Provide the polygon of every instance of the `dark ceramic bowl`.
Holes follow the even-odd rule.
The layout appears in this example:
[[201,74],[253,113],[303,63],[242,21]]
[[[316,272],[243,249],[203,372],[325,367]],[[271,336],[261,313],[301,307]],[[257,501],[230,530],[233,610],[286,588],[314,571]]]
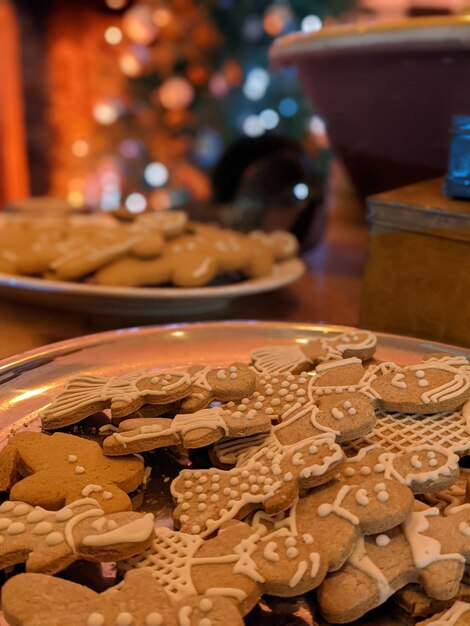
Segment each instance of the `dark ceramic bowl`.
[[300,81],[318,113],[326,119],[332,147],[344,163],[360,195],[375,193],[441,174],[445,171],[448,154],[452,116],[456,114],[470,114],[470,16],[419,18],[400,21],[327,28],[316,33],[295,33],[276,40],[269,51],[273,65],[296,65]]

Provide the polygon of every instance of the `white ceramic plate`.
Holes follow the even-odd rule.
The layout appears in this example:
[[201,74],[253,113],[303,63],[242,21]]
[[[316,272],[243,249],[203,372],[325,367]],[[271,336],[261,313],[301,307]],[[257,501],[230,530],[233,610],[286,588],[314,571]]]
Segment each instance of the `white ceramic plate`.
[[34,302],[70,310],[99,313],[147,316],[155,319],[173,314],[181,314],[186,312],[197,313],[221,309],[230,301],[241,296],[257,294],[274,290],[294,282],[305,272],[305,265],[299,258],[293,258],[275,265],[271,274],[260,278],[246,280],[235,284],[210,287],[187,288],[137,287],[111,287],[69,282],[62,282],[0,273],[0,295],[11,299]]

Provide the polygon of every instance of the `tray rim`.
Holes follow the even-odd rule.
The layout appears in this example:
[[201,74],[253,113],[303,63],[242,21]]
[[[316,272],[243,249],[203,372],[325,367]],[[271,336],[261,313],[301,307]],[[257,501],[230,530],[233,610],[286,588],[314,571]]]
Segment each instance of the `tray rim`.
[[[138,334],[142,336],[151,335],[160,330],[183,330],[187,328],[207,328],[225,326],[229,328],[238,325],[245,327],[260,327],[264,329],[277,329],[281,328],[296,329],[302,332],[314,331],[326,334],[333,332],[339,333],[361,328],[351,326],[314,322],[293,322],[258,320],[244,320],[233,319],[227,320],[187,322],[133,326],[83,335],[51,343],[0,359],[0,376],[11,369],[40,359],[46,356],[57,356],[74,351],[78,348],[81,350],[95,345],[105,343],[119,337]],[[410,336],[371,330],[379,340],[383,337],[388,339],[408,342],[428,344],[440,351],[450,351],[470,356],[470,350],[454,345]]]

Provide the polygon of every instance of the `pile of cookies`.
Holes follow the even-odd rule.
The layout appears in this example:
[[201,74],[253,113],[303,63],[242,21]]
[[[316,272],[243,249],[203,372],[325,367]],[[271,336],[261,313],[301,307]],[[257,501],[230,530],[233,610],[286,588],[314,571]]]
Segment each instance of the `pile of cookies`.
[[[11,576],[2,588],[2,609],[11,626],[240,626],[264,594],[287,598],[309,593],[321,623],[349,623],[392,598],[424,625],[464,626],[469,624],[470,506],[465,472],[460,473],[459,457],[467,454],[470,443],[455,445],[443,437],[437,442],[413,438],[399,451],[366,440],[385,416],[404,415],[444,423],[443,433],[450,429],[448,415],[464,414],[470,419],[470,365],[466,358],[439,353],[410,366],[374,360],[376,336],[360,330],[292,345],[260,346],[246,360],[220,367],[193,365],[184,370],[136,371],[110,378],[84,374],[70,379],[41,415],[43,432],[14,433],[0,453],[0,490],[10,495],[0,506],[0,568],[25,563],[26,572]],[[150,512],[133,512],[157,458],[172,451],[179,464],[169,487],[174,504],[172,526],[164,524]],[[118,563],[115,584],[103,594],[55,575],[77,560]],[[102,411],[105,423],[94,436],[87,427]]]
[[233,282],[242,278],[255,278],[271,274],[276,263],[297,255],[298,245],[296,238],[286,231],[275,231],[269,234],[257,230],[247,235],[226,229],[218,229],[194,222],[190,222],[183,211],[173,210],[136,215],[132,221],[123,220],[111,214],[42,218],[13,215],[3,216],[0,226],[0,272],[41,277],[51,280],[72,281],[86,281],[92,284],[116,286],[142,286],[167,284],[182,287],[194,287],[206,285],[218,277]]

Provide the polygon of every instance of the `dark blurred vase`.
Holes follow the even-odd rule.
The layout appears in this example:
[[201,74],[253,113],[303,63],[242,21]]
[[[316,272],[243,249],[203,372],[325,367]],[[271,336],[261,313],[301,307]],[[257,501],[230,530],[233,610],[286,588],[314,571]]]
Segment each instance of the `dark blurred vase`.
[[[296,235],[303,249],[310,249],[321,238],[325,223],[325,212],[322,201],[323,187],[320,177],[316,172],[309,157],[298,143],[285,137],[270,135],[257,138],[242,138],[233,143],[223,154],[213,173],[213,198],[215,207],[220,206],[225,207],[225,225],[245,232],[255,229],[270,231],[277,229],[285,229]],[[230,217],[230,224],[227,224],[227,213]]]
[[321,239],[326,221],[326,212],[323,200],[323,181],[314,168],[310,158],[298,143],[286,137],[268,135],[258,138],[241,138],[229,146],[223,154],[214,170],[212,180],[212,201],[207,203],[196,202],[185,204],[177,208],[184,209],[192,220],[216,223],[225,228],[231,228],[244,232],[259,229],[270,231],[282,229],[292,232],[298,239],[302,250],[309,250]]

